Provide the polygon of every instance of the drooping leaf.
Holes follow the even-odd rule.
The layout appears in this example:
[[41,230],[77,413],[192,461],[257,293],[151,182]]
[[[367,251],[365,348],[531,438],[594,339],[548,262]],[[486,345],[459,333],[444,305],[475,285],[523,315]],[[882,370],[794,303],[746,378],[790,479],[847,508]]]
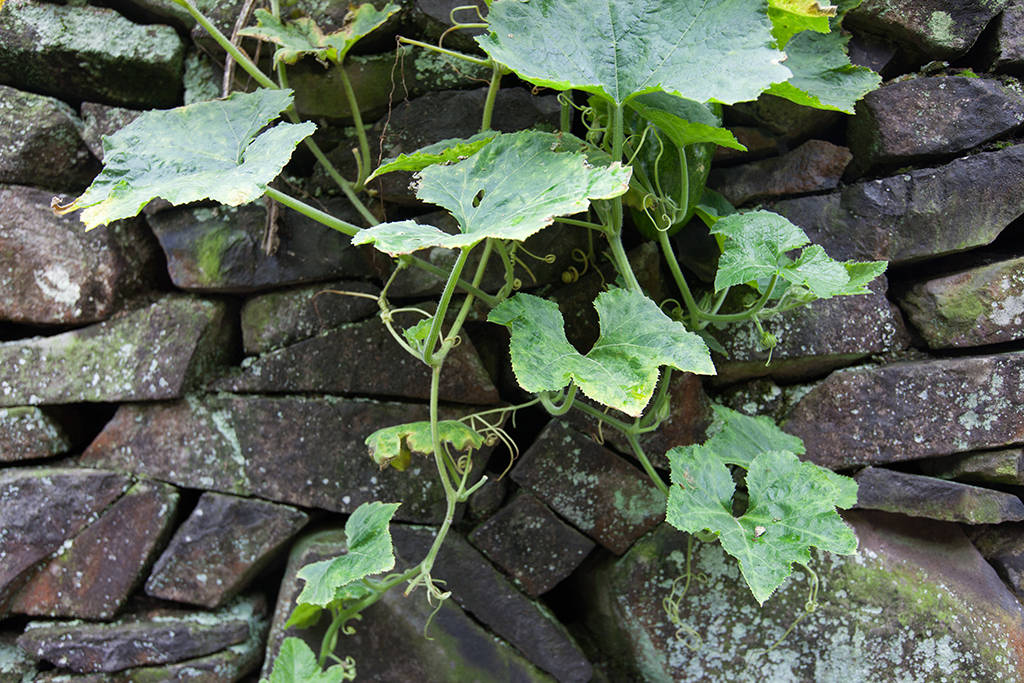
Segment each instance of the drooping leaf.
[[638,94],[662,90],[698,102],[714,101],[729,104],[756,98],[769,84],[789,79],[789,70],[780,63],[783,55],[772,47],[771,26],[762,3],[749,0],[633,0],[622,2],[583,0],[493,0],[488,16],[490,34],[475,39],[494,60],[506,65],[530,83],[560,90],[575,88],[598,95],[620,105]]
[[881,82],[881,77],[866,67],[851,65],[846,49],[849,38],[837,32],[826,34],[805,31],[794,36],[786,46],[786,65],[793,73],[793,77],[787,81],[773,84],[766,92],[805,106],[838,111],[852,114],[856,102],[869,92],[877,88]]
[[199,103],[173,109],[146,112],[123,129],[104,139],[104,168],[85,193],[69,204],[55,208],[61,214],[82,209],[81,219],[87,229],[137,215],[146,204],[158,197],[177,205],[208,199],[235,206],[255,200],[265,193],[267,184],[275,178],[289,159],[296,145],[316,129],[313,123],[292,124],[281,123],[261,133],[262,129],[292,102],[291,90],[261,90],[250,93],[235,93],[225,99]]
[[662,365],[700,374],[714,374],[715,370],[703,340],[663,313],[657,305],[641,293],[622,288],[600,293],[595,301],[600,323],[600,336],[586,356],[577,352],[565,337],[562,317],[555,303],[532,295],[516,294],[491,311],[488,320],[508,327],[511,333],[510,350],[514,372],[520,385],[530,392],[557,391],[574,381],[587,397],[632,416],[639,416],[653,395]]
[[286,629],[295,627],[301,629],[314,627],[319,620],[324,609],[316,605],[306,604],[298,604],[284,625]]
[[715,288],[717,292],[727,287],[773,276],[785,265],[785,253],[808,243],[809,239],[802,230],[781,215],[766,211],[753,211],[720,218],[711,228],[711,234],[722,237],[722,251],[715,280]]
[[829,33],[831,29],[830,24],[830,18],[837,16],[838,7],[829,3],[822,3],[817,0],[769,0],[768,15],[772,22],[772,34],[776,39],[778,48],[785,48],[790,38],[801,31],[808,30],[820,33]]
[[741,572],[756,599],[762,604],[791,573],[793,563],[809,564],[811,546],[840,554],[853,554],[857,546],[856,536],[837,514],[836,507],[847,508],[856,503],[856,482],[808,462],[801,462],[795,454],[784,451],[767,451],[753,458],[746,476],[749,501],[747,511],[738,519],[731,514],[735,485],[729,470],[719,457],[691,449],[673,449],[668,453],[672,483],[668,499],[666,520],[678,529],[691,533],[707,530],[717,534],[724,550],[738,559]]
[[325,35],[312,18],[302,17],[285,23],[266,10],[260,9],[254,10],[258,25],[240,30],[239,35],[257,38],[278,45],[274,58],[275,67],[282,62],[292,65],[304,56],[311,55],[322,61],[327,60],[340,64],[350,49],[361,39],[381,25],[393,14],[399,10],[400,6],[390,3],[378,11],[371,3],[364,3],[353,9],[349,10],[341,30]]
[[735,208],[724,196],[708,187],[704,187],[700,200],[695,209],[695,213],[710,229],[720,218],[737,213]]
[[552,223],[556,216],[570,215],[587,209],[591,199],[608,199],[625,193],[631,171],[618,162],[596,167],[581,149],[583,142],[569,136],[529,130],[498,136],[469,158],[452,164],[428,166],[418,173],[417,198],[447,208],[459,223],[460,233],[451,235],[435,227],[407,221],[382,224],[359,232],[353,239],[353,244],[371,243],[380,250],[395,256],[434,246],[458,248],[471,246],[488,237],[523,240]]
[[302,639],[295,637],[288,637],[283,640],[268,683],[340,683],[346,680],[354,680],[354,674],[340,665],[334,665],[325,670],[321,670],[318,664],[317,659],[310,647]]
[[852,295],[867,294],[871,292],[866,285],[886,271],[888,263],[884,261],[856,262],[849,261],[843,264],[849,276],[849,281],[842,295]]
[[688,145],[700,143],[710,143],[743,151],[748,148],[738,142],[732,132],[727,129],[720,127],[721,121],[706,105],[664,93],[651,93],[638,96],[629,101],[628,106],[645,120],[651,122],[664,132],[675,145],[681,148]]
[[309,604],[326,607],[337,598],[338,591],[368,576],[393,569],[395,561],[388,524],[400,504],[387,504],[375,501],[360,505],[346,521],[347,552],[338,557],[306,565],[296,575],[306,583],[297,600],[298,604]]
[[[433,454],[433,445],[431,433],[431,424],[428,420],[398,425],[377,430],[365,439],[371,457],[382,469],[389,465],[401,470],[405,470],[412,452],[428,455]],[[447,444],[458,452],[470,451],[480,448],[485,439],[477,432],[458,420],[443,420],[438,422],[439,439],[442,445]]]
[[476,134],[467,139],[456,138],[446,139],[419,149],[409,154],[400,154],[396,157],[386,160],[368,177],[368,181],[386,173],[394,171],[418,171],[435,164],[440,164],[460,161],[474,154],[491,141],[498,133],[489,131]]

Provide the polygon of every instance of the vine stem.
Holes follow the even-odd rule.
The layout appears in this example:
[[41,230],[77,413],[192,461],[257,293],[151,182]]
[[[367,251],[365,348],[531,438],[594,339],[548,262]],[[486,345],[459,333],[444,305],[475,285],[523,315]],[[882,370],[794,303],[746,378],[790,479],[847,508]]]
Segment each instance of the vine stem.
[[490,81],[482,115],[481,132],[489,131],[491,128],[493,113],[497,95],[500,88],[500,82],[503,74],[503,70],[500,64],[494,61],[492,69],[492,75]]
[[[441,331],[442,324],[460,275],[467,261],[472,246],[461,248],[459,256],[450,273],[431,324],[424,346],[423,361],[428,365],[435,366],[433,350]],[[439,355],[438,361],[443,360],[443,355]]]
[[398,41],[402,43],[412,45],[450,56],[475,64],[482,66],[491,66],[491,60],[486,60],[482,59],[427,43],[402,36],[398,36]]
[[[618,272],[625,280],[628,288],[637,291],[643,291],[630,264],[621,240],[621,236],[623,224],[623,205],[621,195],[611,200],[612,208],[610,224],[607,231],[607,235],[611,250],[612,258]],[[622,161],[624,136],[623,125],[623,104],[616,102],[611,111],[612,117],[611,139],[612,145],[611,155],[614,161]]]
[[361,189],[370,173],[371,158],[369,144],[364,127],[360,109],[354,89],[344,67],[339,65],[338,70],[346,99],[351,112],[360,150],[360,171],[354,187],[355,191]]
[[630,431],[624,433],[631,448],[647,474],[656,487],[667,496],[669,491],[668,487],[653,466],[641,445],[635,432]]

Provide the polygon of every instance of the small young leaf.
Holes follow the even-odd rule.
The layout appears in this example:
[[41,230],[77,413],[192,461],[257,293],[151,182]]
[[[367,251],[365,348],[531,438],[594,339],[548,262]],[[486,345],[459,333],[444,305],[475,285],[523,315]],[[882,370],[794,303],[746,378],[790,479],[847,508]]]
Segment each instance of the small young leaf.
[[316,129],[313,123],[292,124],[281,123],[261,133],[262,129],[292,103],[292,91],[260,89],[250,93],[235,93],[225,99],[199,103],[173,109],[146,112],[120,131],[104,139],[104,168],[84,194],[69,204],[54,208],[61,214],[82,209],[81,218],[87,229],[137,215],[151,200],[159,197],[177,205],[209,198],[234,207],[258,199],[288,161],[296,145]]
[[780,277],[793,284],[800,285],[806,287],[818,298],[828,298],[843,293],[849,283],[849,274],[844,264],[834,260],[825,253],[824,248],[819,245],[810,245],[802,251],[800,257],[779,270]]
[[766,91],[801,105],[822,109],[839,111],[852,114],[856,102],[869,92],[877,88],[881,82],[881,77],[867,67],[851,65],[846,49],[849,38],[837,32],[823,35],[812,31],[805,31],[794,36],[786,46],[786,65],[793,73],[793,77],[787,81],[774,84]]
[[285,624],[286,629],[295,627],[301,629],[310,628],[316,625],[322,615],[323,609],[317,605],[307,604],[298,604]]
[[312,19],[304,17],[285,23],[266,10],[260,9],[254,10],[259,26],[246,28],[240,31],[240,35],[258,38],[278,45],[274,58],[275,67],[282,62],[292,65],[303,56],[312,55],[323,61],[325,59],[341,64],[348,51],[362,38],[384,23],[389,17],[401,8],[397,5],[390,3],[378,11],[371,3],[365,3],[351,10],[346,16],[343,28],[326,36]]
[[706,105],[690,100],[686,100],[666,93],[650,93],[638,96],[629,101],[627,106],[644,119],[660,128],[677,147],[700,143],[711,143],[743,151],[748,149],[736,140],[732,132],[727,129],[720,127],[721,121]]
[[773,276],[785,263],[785,253],[808,243],[808,238],[802,230],[781,215],[766,211],[754,211],[720,218],[711,229],[711,233],[723,237],[723,252],[720,258],[714,287],[718,292],[727,287]]
[[729,104],[756,98],[769,84],[789,79],[789,70],[781,64],[783,55],[772,47],[771,26],[762,3],[745,0],[636,0],[596,3],[591,0],[493,0],[488,17],[491,33],[476,39],[485,52],[529,82],[559,90],[577,88],[620,104],[639,94],[662,90],[698,102],[714,101]]
[[387,504],[375,501],[360,505],[349,518],[345,527],[347,539],[347,552],[339,557],[306,565],[296,575],[306,583],[297,600],[297,604],[308,604],[326,607],[336,600],[339,590],[368,576],[393,569],[395,561],[388,525],[399,504]]
[[492,310],[487,320],[507,326],[511,332],[510,351],[514,371],[520,385],[529,392],[558,391],[574,380],[587,397],[632,416],[639,416],[653,395],[657,383],[660,365],[669,365],[680,370],[702,374],[714,374],[715,370],[703,340],[663,313],[657,305],[641,293],[623,289],[616,289],[600,293],[595,301],[600,323],[600,335],[590,352],[582,356],[569,343],[564,335],[563,319],[555,303],[532,295],[518,293]]
[[849,282],[842,294],[847,295],[853,295],[866,294],[870,293],[867,284],[886,271],[888,263],[883,261],[857,262],[849,261],[843,264],[847,271],[849,278]]
[[[389,465],[403,471],[408,464],[407,459],[409,454],[414,452],[426,455],[433,454],[433,447],[430,421],[423,421],[403,424],[377,430],[365,439],[371,457],[382,469]],[[481,435],[462,422],[455,420],[443,420],[438,422],[439,440],[459,452],[476,450],[483,445],[484,439]]]
[[529,130],[498,136],[471,157],[453,164],[428,166],[418,173],[417,198],[447,208],[459,223],[460,233],[452,235],[432,226],[406,221],[382,224],[359,232],[352,240],[353,244],[372,243],[378,249],[392,255],[406,254],[419,249],[435,246],[458,248],[474,245],[487,237],[522,240],[551,224],[556,216],[570,215],[586,210],[591,199],[609,199],[623,194],[628,188],[630,169],[618,162],[596,167],[581,149],[584,143],[570,136]]
[[278,655],[275,660],[269,683],[340,683],[346,680],[352,680],[351,672],[339,665],[331,666],[325,671],[320,669],[316,657],[311,649],[301,638],[289,637],[282,642]]
[[749,500],[747,512],[737,519],[731,512],[735,485],[731,474],[722,459],[696,449],[673,449],[668,453],[672,481],[667,506],[666,520],[678,529],[691,533],[709,530],[718,534],[724,550],[738,559],[741,572],[758,602],[763,604],[791,572],[793,562],[809,564],[811,546],[841,554],[853,554],[857,546],[856,536],[837,514],[835,507],[848,508],[856,503],[856,482],[808,462],[801,462],[795,454],[784,451],[765,451],[752,459],[746,478]]
[[394,171],[418,171],[435,164],[450,163],[460,161],[474,154],[496,137],[497,133],[492,131],[478,133],[466,139],[456,138],[446,139],[419,149],[409,154],[400,154],[396,157],[387,159],[368,177],[367,182],[381,175]]

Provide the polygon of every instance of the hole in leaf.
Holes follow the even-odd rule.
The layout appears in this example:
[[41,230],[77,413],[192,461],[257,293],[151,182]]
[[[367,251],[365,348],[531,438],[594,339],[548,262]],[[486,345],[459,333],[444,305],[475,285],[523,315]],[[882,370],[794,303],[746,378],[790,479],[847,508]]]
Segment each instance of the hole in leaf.
[[484,191],[482,188],[474,197],[472,201],[472,206],[475,208],[479,206],[484,196]]

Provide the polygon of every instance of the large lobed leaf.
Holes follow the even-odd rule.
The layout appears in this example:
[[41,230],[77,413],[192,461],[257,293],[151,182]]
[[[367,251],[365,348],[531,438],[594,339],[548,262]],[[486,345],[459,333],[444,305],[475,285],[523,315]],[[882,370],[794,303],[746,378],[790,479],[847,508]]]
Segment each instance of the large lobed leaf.
[[849,38],[837,32],[823,34],[812,31],[804,31],[792,37],[786,45],[786,65],[793,73],[793,77],[787,81],[774,84],[766,91],[801,105],[853,114],[856,102],[869,92],[877,88],[881,82],[881,77],[866,67],[852,65],[845,48]]
[[617,162],[594,166],[582,150],[582,142],[570,136],[532,131],[499,135],[470,157],[456,163],[431,165],[418,173],[417,198],[447,208],[459,223],[460,233],[452,235],[432,226],[406,221],[386,223],[359,232],[352,240],[354,244],[372,243],[378,249],[393,256],[435,246],[454,248],[469,247],[488,237],[523,240],[552,223],[556,216],[569,215],[586,210],[591,199],[607,199],[623,194],[629,186],[630,169]]
[[806,451],[801,438],[782,431],[769,417],[763,416],[752,417],[720,405],[712,405],[714,417],[712,423],[707,430],[707,438],[704,443],[675,448],[677,451],[701,454],[711,454],[725,464],[737,465],[747,469],[755,457],[765,452],[779,450],[802,454]]
[[837,16],[838,7],[829,3],[823,3],[816,0],[769,0],[768,15],[772,22],[772,33],[776,40],[779,48],[785,48],[791,36],[806,30],[822,33],[829,33],[831,29],[830,18]]
[[104,140],[104,168],[86,192],[69,204],[55,207],[60,214],[82,209],[81,219],[87,229],[137,215],[148,202],[159,197],[175,205],[210,199],[229,205],[240,205],[259,198],[288,161],[296,145],[316,129],[313,123],[292,124],[281,123],[261,133],[292,101],[292,91],[262,89],[251,93],[236,93],[225,99],[199,103],[173,109],[147,112],[127,126]]
[[776,275],[785,283],[808,290],[813,298],[828,298],[833,296],[862,294],[867,292],[865,284],[885,270],[885,262],[838,262],[829,257],[820,245],[808,245],[794,261],[786,253],[808,244],[809,239],[800,228],[781,215],[766,211],[752,211],[718,218],[710,232],[720,238],[722,249],[715,280],[716,292],[734,285],[765,280]]
[[281,62],[292,64],[304,56],[311,55],[322,61],[328,60],[341,64],[348,52],[358,41],[381,25],[393,14],[401,9],[398,5],[390,3],[378,11],[371,3],[365,3],[350,10],[345,19],[344,26],[338,31],[325,35],[316,23],[308,17],[302,17],[286,23],[264,9],[254,10],[258,26],[242,29],[238,34],[264,40],[277,45],[274,57],[275,68]]
[[563,90],[575,87],[620,104],[639,94],[661,90],[699,102],[714,101],[728,104],[754,99],[772,83],[788,80],[790,72],[781,62],[783,54],[776,50],[764,2],[751,0],[543,0],[493,0],[488,16],[490,34],[475,39],[490,56],[533,84]]
[[[433,453],[433,445],[430,421],[424,421],[402,424],[377,430],[365,439],[371,457],[383,469],[389,465],[399,470],[405,470],[409,463],[413,452],[428,455]],[[470,451],[480,448],[484,442],[484,438],[464,423],[457,420],[443,420],[438,422],[439,441],[444,445],[450,446],[459,452]]]
[[758,602],[762,604],[791,573],[793,563],[809,564],[811,546],[841,554],[852,554],[857,550],[856,534],[839,517],[835,507],[850,508],[856,503],[856,482],[808,462],[803,462],[793,453],[775,450],[760,453],[751,460],[746,477],[749,500],[747,511],[739,518],[732,515],[735,484],[730,471],[710,445],[702,449],[673,449],[668,453],[672,481],[667,506],[666,520],[678,529],[691,533],[710,531],[718,535],[724,550],[738,559],[741,572]]
[[565,339],[563,319],[555,303],[532,295],[517,294],[492,310],[487,320],[507,326],[511,332],[510,353],[517,380],[524,389],[533,392],[561,390],[573,380],[589,398],[633,416],[639,416],[653,395],[657,383],[660,365],[669,365],[680,370],[702,374],[715,374],[705,342],[665,315],[655,303],[640,292],[622,289],[616,289],[599,294],[595,302],[600,322],[600,335],[592,349],[583,356]]
[[335,601],[348,586],[366,577],[392,569],[395,563],[391,538],[388,525],[399,503],[387,504],[376,501],[360,505],[351,515],[345,525],[347,552],[339,557],[306,565],[296,575],[306,583],[296,603],[326,607]]

